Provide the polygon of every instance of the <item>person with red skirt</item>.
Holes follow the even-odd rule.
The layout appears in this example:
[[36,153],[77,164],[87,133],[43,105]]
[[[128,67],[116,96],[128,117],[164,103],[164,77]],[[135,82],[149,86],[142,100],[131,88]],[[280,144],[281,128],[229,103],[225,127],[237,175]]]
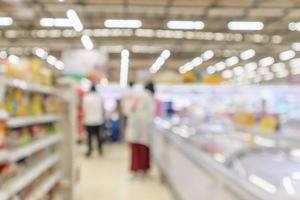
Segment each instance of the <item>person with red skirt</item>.
[[131,151],[131,160],[130,169],[133,176],[141,174],[145,174],[149,171],[150,167],[150,152],[151,128],[155,112],[155,107],[154,94],[155,90],[153,82],[150,82],[146,84],[145,88],[135,92],[133,96],[134,96],[130,106],[130,112],[128,116],[128,121],[126,133],[126,138],[129,143]]

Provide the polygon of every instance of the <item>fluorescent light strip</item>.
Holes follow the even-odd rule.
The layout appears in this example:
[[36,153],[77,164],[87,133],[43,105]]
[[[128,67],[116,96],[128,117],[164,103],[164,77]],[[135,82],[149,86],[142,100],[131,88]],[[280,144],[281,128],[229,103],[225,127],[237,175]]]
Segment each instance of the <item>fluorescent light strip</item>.
[[20,58],[18,56],[14,55],[10,55],[9,57],[8,55],[8,60],[11,64],[15,65],[19,64],[20,60]]
[[226,67],[226,66],[225,62],[221,61],[221,62],[216,63],[214,66],[217,71],[221,71],[225,69]]
[[264,24],[262,22],[256,21],[232,21],[228,23],[228,27],[230,30],[234,30],[249,31],[255,31],[262,30],[264,28]]
[[239,58],[235,56],[234,56],[232,57],[231,57],[225,60],[225,62],[228,68],[229,67],[236,65],[239,61]]
[[13,19],[10,17],[0,17],[0,26],[11,26],[13,23]]
[[295,51],[291,50],[286,50],[288,51],[281,52],[279,55],[280,60],[283,61],[287,61],[294,58],[296,55]]
[[120,72],[120,83],[121,87],[125,87],[127,86],[128,78],[129,59],[129,51],[127,49],[123,49],[121,53],[121,64],[120,69],[121,67]]
[[289,23],[288,28],[290,29],[288,30],[295,31],[300,31],[300,22],[293,22]]
[[260,60],[259,61],[259,65],[263,67],[266,67],[271,65],[274,64],[275,61],[273,57],[267,57],[265,58],[264,58]]
[[300,51],[300,43],[298,42],[294,43],[292,45],[293,50],[298,51]]
[[191,30],[202,30],[204,28],[205,24],[201,21],[168,21],[167,26],[170,29],[174,29]]
[[40,21],[40,25],[44,27],[71,27],[73,26],[71,22],[68,18],[41,18]]
[[86,35],[84,35],[81,37],[81,41],[86,50],[91,51],[94,47],[93,43],[90,37]]
[[83,26],[75,10],[71,9],[67,11],[67,16],[71,23],[73,27],[77,32],[81,32],[83,30]]
[[232,70],[226,70],[222,72],[222,77],[226,79],[229,79],[233,77],[233,73]]
[[47,51],[41,48],[34,48],[33,50],[33,54],[40,58],[41,59],[46,60],[48,64],[52,65],[53,66],[59,70],[63,70],[64,68],[64,63],[52,55],[49,55]]
[[249,179],[249,181],[257,186],[262,189],[270,193],[275,193],[277,190],[276,186],[270,183],[262,178],[257,176],[258,175],[251,174],[253,175],[250,175],[248,179]]
[[153,64],[150,68],[151,69],[149,69],[151,73],[155,73],[159,71],[162,66],[164,65],[165,61],[169,58],[171,54],[170,50],[166,50],[168,49],[164,50]]
[[48,54],[47,51],[41,48],[37,48],[35,49],[34,50],[34,54],[38,57],[42,59],[47,59]]
[[256,54],[255,50],[253,49],[249,49],[244,51],[240,54],[240,58],[243,60],[247,60],[253,58]]
[[142,27],[142,21],[140,20],[133,19],[129,20],[119,19],[107,19],[109,20],[105,20],[104,25],[107,28],[138,28]]

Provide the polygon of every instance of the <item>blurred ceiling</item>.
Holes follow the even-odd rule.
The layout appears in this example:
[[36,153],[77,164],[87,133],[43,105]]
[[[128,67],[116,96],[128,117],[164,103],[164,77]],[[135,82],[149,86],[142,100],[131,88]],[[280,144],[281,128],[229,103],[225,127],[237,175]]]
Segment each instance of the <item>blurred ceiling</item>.
[[[200,67],[204,68],[234,55],[238,56],[241,52],[251,48],[256,51],[256,60],[268,56],[272,56],[277,59],[280,52],[290,49],[293,42],[297,42],[299,33],[288,30],[289,23],[300,21],[300,0],[154,0],[150,1],[142,0],[65,0],[61,2],[57,0],[1,0],[0,5],[0,16],[11,16],[14,20],[13,25],[8,27],[0,27],[0,40],[1,48],[9,48],[13,51],[31,52],[31,48],[38,47],[44,48],[53,54],[59,56],[62,50],[73,48],[82,48],[80,37],[84,33],[91,36],[95,48],[105,48],[110,54],[110,61],[109,65],[112,79],[117,79],[120,66],[120,51],[124,48],[130,49],[130,69],[132,73],[137,69],[147,69],[152,65],[163,50],[168,48],[171,52],[171,56],[162,68],[176,70],[181,66],[207,50],[215,51],[215,57],[209,61],[203,63]],[[78,33],[71,28],[46,28],[40,26],[40,19],[46,17],[65,18],[67,9],[75,9],[85,28],[83,33]],[[103,26],[106,19],[140,19],[144,25],[138,29],[108,29]],[[206,25],[203,30],[169,30],[166,25],[169,20],[202,20]],[[227,27],[227,23],[234,20],[245,21],[260,21],[264,23],[264,29],[260,31],[230,31]]]

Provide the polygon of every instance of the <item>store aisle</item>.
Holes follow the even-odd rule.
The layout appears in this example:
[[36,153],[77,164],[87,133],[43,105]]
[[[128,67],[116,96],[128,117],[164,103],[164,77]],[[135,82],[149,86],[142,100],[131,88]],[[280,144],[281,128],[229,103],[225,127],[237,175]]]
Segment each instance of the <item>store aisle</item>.
[[152,199],[161,200],[171,200],[173,199],[167,186],[161,183],[159,179],[159,172],[154,166],[148,178],[140,180],[130,181],[128,171],[128,159],[129,153],[126,145],[113,144],[115,145],[105,145],[104,157],[100,157],[94,151],[94,155],[89,159],[82,157],[80,158],[81,180],[79,185],[78,200],[154,200]]

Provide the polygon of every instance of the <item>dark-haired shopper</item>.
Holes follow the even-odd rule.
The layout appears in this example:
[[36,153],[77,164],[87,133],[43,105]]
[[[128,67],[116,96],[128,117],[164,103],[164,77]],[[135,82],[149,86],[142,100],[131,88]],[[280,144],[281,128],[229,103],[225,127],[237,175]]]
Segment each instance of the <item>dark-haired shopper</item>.
[[87,138],[88,150],[86,154],[88,158],[91,154],[93,149],[92,142],[93,138],[97,139],[98,145],[98,151],[100,155],[103,153],[102,147],[102,143],[101,132],[103,130],[104,126],[105,118],[104,101],[100,94],[97,93],[95,85],[92,85],[90,91],[86,94],[84,96],[83,101],[84,123],[86,130],[87,134]]
[[146,174],[150,168],[150,133],[154,115],[155,111],[154,91],[154,85],[151,81],[150,83],[146,84],[145,88],[141,91],[137,91],[134,95],[133,101],[131,106],[130,104],[130,111],[128,119],[127,129],[126,133],[126,137],[131,149],[131,161],[130,170],[134,176],[140,174]]

